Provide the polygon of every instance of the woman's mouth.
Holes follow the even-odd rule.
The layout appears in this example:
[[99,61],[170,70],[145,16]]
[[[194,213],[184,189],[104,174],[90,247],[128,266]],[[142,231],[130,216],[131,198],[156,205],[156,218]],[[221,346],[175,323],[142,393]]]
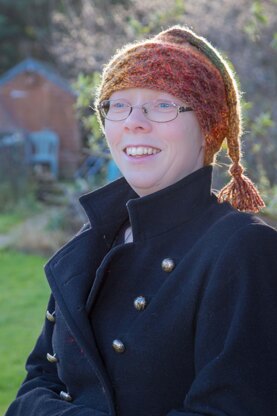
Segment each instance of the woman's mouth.
[[154,155],[160,152],[161,150],[157,148],[146,146],[127,146],[124,150],[124,151],[128,156],[135,157],[146,156],[150,155]]

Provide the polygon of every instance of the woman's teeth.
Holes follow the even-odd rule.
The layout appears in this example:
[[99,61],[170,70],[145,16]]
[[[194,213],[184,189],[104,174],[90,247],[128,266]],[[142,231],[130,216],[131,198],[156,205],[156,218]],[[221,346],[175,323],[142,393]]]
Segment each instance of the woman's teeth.
[[139,146],[141,147],[127,147],[125,150],[127,155],[134,156],[149,155],[156,154],[160,152],[160,150],[155,148],[149,147],[145,147]]

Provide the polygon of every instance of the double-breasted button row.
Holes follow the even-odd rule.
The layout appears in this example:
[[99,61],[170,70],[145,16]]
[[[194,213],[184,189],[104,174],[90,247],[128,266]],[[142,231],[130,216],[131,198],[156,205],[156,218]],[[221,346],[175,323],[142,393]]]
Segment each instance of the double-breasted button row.
[[[119,339],[114,339],[112,342],[112,347],[116,353],[120,353],[118,354],[125,352],[126,349],[124,343]],[[136,310],[141,311],[145,309],[147,303],[145,297],[141,296],[138,296],[134,301],[134,306]]]
[[72,397],[69,393],[62,391],[60,393],[60,397],[63,401],[64,400],[68,402],[71,402],[72,401]]
[[[51,363],[57,363],[58,361],[58,357],[57,359],[56,354],[52,354],[48,353],[46,355],[47,360]],[[54,310],[51,314],[47,309],[46,316],[46,317],[50,322],[55,323],[56,319],[55,318],[55,312]]]
[[[72,397],[69,393],[62,391],[59,393],[61,399],[67,401],[67,402],[71,402],[72,401]],[[54,310],[51,314],[47,309],[46,316],[47,320],[53,323],[57,322],[56,321],[55,315],[55,311]],[[56,354],[52,354],[48,353],[46,355],[47,360],[51,363],[57,363],[58,361]]]
[[[142,311],[146,308],[147,304],[147,300],[144,296],[140,295],[141,296],[136,297],[133,302],[134,306],[137,311]],[[165,258],[162,262],[161,264],[162,270],[166,272],[170,272],[174,269],[175,265],[173,259],[169,258]],[[112,342],[112,348],[113,348],[115,352],[120,354],[125,352],[126,348],[123,342],[119,339],[114,339]]]

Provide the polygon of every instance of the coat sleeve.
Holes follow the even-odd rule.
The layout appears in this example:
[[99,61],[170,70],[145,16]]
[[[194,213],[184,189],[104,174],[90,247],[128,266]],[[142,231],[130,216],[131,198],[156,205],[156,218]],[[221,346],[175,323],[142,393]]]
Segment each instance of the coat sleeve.
[[[67,389],[60,380],[56,371],[56,366],[51,365],[45,358],[48,351],[52,350],[52,340],[53,324],[46,319],[41,335],[38,339],[34,349],[28,359],[26,364],[27,376],[19,390],[16,399],[11,404],[6,412],[5,416],[107,416],[106,413],[70,403],[65,401],[60,398],[59,393]],[[49,311],[54,310],[54,300],[52,295],[48,307]]]
[[213,269],[203,294],[197,315],[195,331],[195,378],[185,399],[183,408],[170,411],[167,416],[271,416],[277,414],[277,231],[262,224],[250,224],[235,233],[229,240]]

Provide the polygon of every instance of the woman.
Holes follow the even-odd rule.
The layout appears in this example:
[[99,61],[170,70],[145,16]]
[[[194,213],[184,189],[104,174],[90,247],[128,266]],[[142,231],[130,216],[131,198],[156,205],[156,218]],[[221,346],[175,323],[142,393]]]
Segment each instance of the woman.
[[[187,28],[176,26],[162,32],[152,39],[128,45],[117,53],[106,66],[98,92],[96,106],[113,157],[124,177],[82,198],[81,202],[87,212],[89,223],[78,235],[50,259],[45,268],[52,292],[43,331],[27,363],[28,374],[6,416],[193,416],[271,416],[277,413],[277,261],[276,257],[277,233],[253,215],[265,205],[252,182],[243,174],[240,149],[241,128],[239,94],[234,78],[228,65],[210,44]],[[232,163],[230,170],[233,179],[217,196],[211,190],[212,163],[225,138]]]

